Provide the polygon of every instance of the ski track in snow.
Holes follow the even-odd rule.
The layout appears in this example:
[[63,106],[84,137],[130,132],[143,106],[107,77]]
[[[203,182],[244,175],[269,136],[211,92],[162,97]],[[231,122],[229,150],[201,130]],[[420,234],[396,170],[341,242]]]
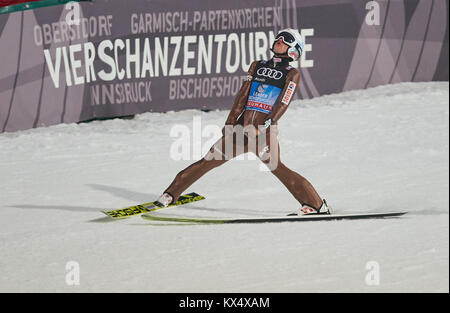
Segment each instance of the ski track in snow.
[[[220,130],[229,112],[223,111],[202,112],[194,110],[178,112],[140,114],[131,120],[118,119],[80,124],[65,124],[0,135],[0,291],[76,292],[80,291],[221,292],[399,292],[407,291],[448,292],[449,280],[449,134],[449,82],[433,82],[390,85],[294,102],[279,123],[281,158],[286,165],[309,179],[337,213],[409,211],[408,215],[398,219],[239,225],[187,225],[147,222],[138,217],[111,222],[98,211],[105,209],[119,208],[154,200],[172,180],[176,173],[195,160],[171,160],[170,149],[176,138],[170,136],[171,127],[180,124],[192,128],[193,118],[201,116],[202,127],[213,124]],[[233,160],[210,172],[188,189],[204,195],[208,199],[181,207],[162,210],[156,214],[196,217],[248,217],[284,215],[298,209],[299,205],[281,183],[269,172],[261,170],[260,162],[247,157],[243,160]],[[66,264],[71,260],[80,264],[80,286],[66,285]],[[367,264],[371,261],[379,263],[380,283],[374,286],[366,284]],[[211,136],[204,136],[199,143],[208,149]]]

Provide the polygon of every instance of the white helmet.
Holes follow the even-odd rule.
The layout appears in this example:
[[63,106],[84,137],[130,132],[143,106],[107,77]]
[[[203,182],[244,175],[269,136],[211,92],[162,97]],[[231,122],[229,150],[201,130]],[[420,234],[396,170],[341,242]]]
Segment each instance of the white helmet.
[[291,62],[299,59],[304,49],[303,40],[298,30],[289,28],[281,30],[276,36],[272,46],[272,53],[273,51],[274,45],[281,37],[285,44],[289,46],[289,47],[285,53],[290,59]]

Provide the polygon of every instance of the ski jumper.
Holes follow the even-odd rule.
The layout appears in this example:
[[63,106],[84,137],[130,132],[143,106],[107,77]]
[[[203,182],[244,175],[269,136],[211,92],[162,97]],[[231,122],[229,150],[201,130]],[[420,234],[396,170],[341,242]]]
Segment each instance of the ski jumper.
[[190,186],[206,173],[233,158],[243,153],[254,153],[285,186],[301,205],[321,206],[322,200],[310,182],[296,172],[289,169],[280,161],[280,150],[278,139],[277,121],[287,109],[296,91],[300,77],[298,70],[290,66],[288,59],[274,57],[270,60],[255,61],[251,64],[248,75],[236,97],[225,124],[223,135],[211,148],[203,158],[189,166],[177,174],[175,178],[165,191],[176,199]]

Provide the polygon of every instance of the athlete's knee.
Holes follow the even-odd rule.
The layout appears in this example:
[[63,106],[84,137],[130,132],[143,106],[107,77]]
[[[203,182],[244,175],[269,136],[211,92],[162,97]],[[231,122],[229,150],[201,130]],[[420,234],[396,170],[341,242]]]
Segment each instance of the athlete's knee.
[[259,159],[265,164],[270,171],[276,171],[278,167],[281,162],[279,158],[279,157],[278,153],[273,153],[273,151],[271,151],[269,146],[265,146],[258,154]]
[[222,152],[217,145],[218,144],[214,144],[206,154],[203,159],[203,160],[208,161],[218,160],[223,159],[224,156]]
[[270,162],[265,163],[265,164],[270,171],[274,173],[276,173],[280,168],[280,162],[272,159],[268,161]]
[[221,159],[217,159],[219,160],[212,158],[213,159],[208,159],[205,157],[199,161],[201,167],[207,169],[207,170],[215,168],[225,163],[225,160]]

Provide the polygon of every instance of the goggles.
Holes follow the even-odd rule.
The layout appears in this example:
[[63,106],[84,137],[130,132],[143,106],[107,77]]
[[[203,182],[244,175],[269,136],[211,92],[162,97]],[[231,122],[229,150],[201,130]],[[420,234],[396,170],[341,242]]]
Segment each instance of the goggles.
[[296,40],[293,35],[288,32],[280,32],[275,38],[275,40],[279,40],[281,37],[283,41],[286,45],[292,46],[292,44],[296,42]]

